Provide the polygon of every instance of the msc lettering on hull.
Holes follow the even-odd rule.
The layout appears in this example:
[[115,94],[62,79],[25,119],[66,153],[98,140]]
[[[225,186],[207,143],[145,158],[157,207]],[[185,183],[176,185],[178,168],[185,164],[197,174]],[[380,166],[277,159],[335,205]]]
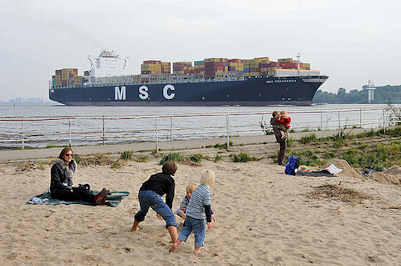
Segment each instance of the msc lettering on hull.
[[121,90],[119,87],[115,87],[115,100],[126,100],[126,88],[125,86],[121,86]]
[[[165,99],[170,100],[174,98],[176,94],[172,91],[175,91],[175,87],[173,85],[169,84],[164,86],[163,91],[163,96]],[[122,101],[126,100],[126,94],[127,94],[125,85],[120,87],[116,86],[115,89],[115,100],[118,101]],[[143,85],[138,88],[138,96],[141,100],[145,100],[149,99],[150,95],[148,86]]]

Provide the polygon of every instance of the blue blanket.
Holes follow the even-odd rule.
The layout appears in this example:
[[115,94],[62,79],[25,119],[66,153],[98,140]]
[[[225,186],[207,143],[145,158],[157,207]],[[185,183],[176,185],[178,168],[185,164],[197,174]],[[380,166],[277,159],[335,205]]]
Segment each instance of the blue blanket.
[[[45,193],[40,194],[30,199],[27,203],[28,204],[40,204],[53,205],[64,204],[68,205],[73,204],[92,205],[94,206],[96,205],[88,202],[80,201],[70,201],[60,200],[52,198],[49,192],[45,192]],[[121,191],[113,191],[108,193],[107,199],[105,203],[107,206],[114,207],[118,206],[122,199],[126,197],[130,194],[129,192]],[[96,192],[94,191],[94,193],[98,193]]]

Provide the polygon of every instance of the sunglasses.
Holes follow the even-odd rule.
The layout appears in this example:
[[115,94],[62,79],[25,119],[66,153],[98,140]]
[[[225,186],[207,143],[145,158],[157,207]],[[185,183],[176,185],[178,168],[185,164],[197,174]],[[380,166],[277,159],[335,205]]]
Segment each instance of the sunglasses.
[[65,156],[72,157],[74,155],[71,153],[67,154],[65,154]]

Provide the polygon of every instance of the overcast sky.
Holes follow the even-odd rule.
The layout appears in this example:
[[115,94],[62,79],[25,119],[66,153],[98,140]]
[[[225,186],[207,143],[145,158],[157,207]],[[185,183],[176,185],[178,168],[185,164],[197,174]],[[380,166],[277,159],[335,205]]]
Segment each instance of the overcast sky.
[[401,85],[401,2],[394,0],[216,0],[154,0],[150,1],[120,0],[67,0],[0,0],[0,99],[5,100],[17,97],[48,97],[48,82],[55,69],[67,67],[77,67],[80,72],[89,68],[88,55],[97,55],[105,48],[117,50],[120,55],[129,57],[128,69],[129,73],[139,73],[142,60],[158,59],[166,61],[200,60],[207,57],[248,58],[267,56],[274,60],[284,57],[294,57],[301,52],[301,61],[311,63],[311,67],[331,77],[321,88],[326,91],[336,92],[339,88],[358,89],[370,79],[377,85]]

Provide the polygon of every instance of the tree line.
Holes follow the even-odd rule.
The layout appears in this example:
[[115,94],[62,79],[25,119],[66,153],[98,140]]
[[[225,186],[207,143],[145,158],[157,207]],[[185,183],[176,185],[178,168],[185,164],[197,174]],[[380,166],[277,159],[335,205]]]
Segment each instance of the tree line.
[[[316,93],[313,99],[313,103],[318,103],[341,104],[368,104],[368,93],[367,86],[363,86],[362,90],[355,89],[347,92],[345,88],[339,88],[337,93],[326,92],[319,89]],[[401,104],[401,85],[393,86],[389,85],[385,86],[376,87],[374,93],[374,100],[370,103],[375,104]]]

